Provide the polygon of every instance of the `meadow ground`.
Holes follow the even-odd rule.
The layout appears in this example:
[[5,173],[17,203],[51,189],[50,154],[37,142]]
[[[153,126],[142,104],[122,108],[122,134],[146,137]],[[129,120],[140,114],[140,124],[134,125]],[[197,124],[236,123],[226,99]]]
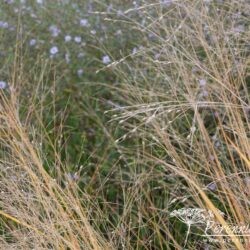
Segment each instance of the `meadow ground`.
[[0,4],[0,219],[0,249],[139,249],[250,249],[250,101],[250,4],[248,0],[140,0],[136,1],[114,0],[2,0]]

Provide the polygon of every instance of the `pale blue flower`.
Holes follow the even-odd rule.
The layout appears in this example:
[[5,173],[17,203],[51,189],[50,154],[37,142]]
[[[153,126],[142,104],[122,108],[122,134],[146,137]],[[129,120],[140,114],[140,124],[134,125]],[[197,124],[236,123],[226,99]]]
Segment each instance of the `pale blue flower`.
[[88,27],[89,25],[88,20],[86,19],[81,19],[80,22],[80,26],[84,27]]
[[56,55],[59,51],[58,47],[56,46],[54,46],[50,48],[50,54],[52,55]]
[[173,0],[165,0],[161,1],[161,4],[167,7],[171,6],[171,5],[173,2]]
[[245,31],[245,26],[241,24],[233,28],[233,33],[237,34],[241,33]]
[[212,182],[208,184],[207,187],[209,190],[214,191],[217,189],[217,186],[215,182]]
[[7,87],[7,83],[4,81],[0,81],[0,89],[5,89]]
[[75,182],[79,180],[80,177],[79,177],[78,173],[67,173],[66,175],[67,181],[71,182]]
[[132,51],[132,54],[136,54],[138,51],[138,50],[135,46]]
[[0,21],[0,28],[2,28],[6,29],[10,26],[9,25],[8,23],[4,21]]
[[35,40],[37,39],[31,39],[29,42],[30,47],[31,46],[35,46],[37,41]]
[[108,55],[104,55],[106,56],[103,56],[102,61],[104,64],[109,64],[111,61],[110,57]]
[[70,42],[72,39],[73,38],[69,35],[66,35],[64,38],[65,42]]
[[208,91],[204,90],[201,92],[201,93],[203,97],[207,97],[209,95]]
[[206,84],[207,83],[205,79],[200,79],[199,82],[200,87],[204,87]]
[[74,41],[77,43],[81,43],[81,37],[80,36],[76,36],[75,38],[74,36]]
[[81,77],[82,76],[84,72],[83,69],[78,69],[77,72],[78,77]]
[[60,33],[61,32],[59,28],[55,25],[51,25],[49,28],[49,30],[51,34],[53,37],[57,37]]
[[118,16],[122,16],[123,15],[123,11],[122,10],[118,10],[117,13]]
[[9,4],[13,4],[14,2],[14,0],[6,0],[6,3]]

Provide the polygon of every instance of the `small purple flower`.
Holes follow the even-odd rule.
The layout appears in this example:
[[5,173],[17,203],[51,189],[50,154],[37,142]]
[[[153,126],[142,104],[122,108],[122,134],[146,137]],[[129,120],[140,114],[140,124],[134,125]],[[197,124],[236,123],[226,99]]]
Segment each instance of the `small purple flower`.
[[123,15],[123,11],[122,10],[118,10],[117,12],[117,16],[122,16]]
[[195,66],[193,66],[192,69],[192,73],[197,73],[199,70],[199,68]]
[[61,32],[59,28],[55,25],[51,25],[49,28],[50,34],[51,32],[52,37],[57,37],[60,33]]
[[59,51],[58,47],[56,46],[54,46],[50,48],[50,54],[52,55],[56,55]]
[[233,28],[233,33],[237,34],[241,33],[245,31],[245,26],[241,24],[242,25],[239,25]]
[[162,54],[158,53],[156,54],[155,54],[154,58],[156,59],[154,60],[159,60],[159,59],[161,55]]
[[195,133],[196,129],[195,125],[194,127],[193,125],[190,129],[191,134],[192,133]]
[[[111,3],[107,8],[107,12],[110,13],[113,9],[113,5]],[[134,0],[134,2],[135,2],[135,1]]]
[[77,43],[81,43],[81,39],[82,40],[80,36],[76,36],[75,38],[74,36],[74,41]]
[[138,51],[138,50],[135,46],[132,51],[132,54],[136,54]]
[[7,87],[7,83],[4,81],[0,81],[0,89],[5,89]]
[[208,91],[204,90],[201,92],[202,97],[208,97],[209,94]]
[[10,26],[9,25],[8,23],[4,21],[0,21],[0,28],[2,28],[6,29]]
[[14,0],[6,0],[4,1],[8,4],[13,4],[14,2]]
[[162,3],[161,4],[167,7],[169,7],[173,2],[173,0],[164,0],[160,2]]
[[79,177],[78,173],[67,173],[66,176],[67,180],[71,182],[75,182],[79,180],[80,177]]
[[213,114],[215,118],[219,118],[220,117],[220,113],[216,111],[214,112],[213,113]]
[[205,5],[206,4],[210,4],[211,2],[211,0],[204,0]]
[[214,145],[216,147],[214,148],[219,148],[221,145],[220,141],[216,141]]
[[72,39],[73,38],[69,35],[66,35],[64,38],[65,42],[70,42]]
[[84,73],[83,69],[78,69],[77,72],[78,77],[82,77],[83,73]]
[[216,158],[212,155],[210,155],[209,158],[209,160],[213,162],[215,159]]
[[29,42],[30,47],[31,46],[35,46],[37,41],[35,40],[37,39],[31,39]]
[[215,191],[217,188],[217,186],[215,182],[212,182],[208,184],[207,187],[210,191]]
[[200,79],[199,82],[200,87],[204,87],[206,84],[207,83],[205,79]]
[[86,19],[81,19],[80,22],[80,26],[84,27],[88,27],[89,25],[88,20]]
[[246,185],[250,185],[250,177],[246,177],[245,176],[244,181]]
[[109,64],[111,61],[110,57],[108,55],[104,55],[106,56],[103,56],[102,61],[104,64]]

